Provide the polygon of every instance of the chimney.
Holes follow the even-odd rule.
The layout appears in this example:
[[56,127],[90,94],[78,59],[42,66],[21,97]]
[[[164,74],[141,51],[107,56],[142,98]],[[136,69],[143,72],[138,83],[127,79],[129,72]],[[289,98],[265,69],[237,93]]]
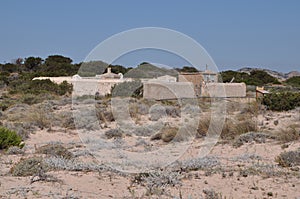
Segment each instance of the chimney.
[[111,73],[111,68],[109,66],[107,69],[107,73]]

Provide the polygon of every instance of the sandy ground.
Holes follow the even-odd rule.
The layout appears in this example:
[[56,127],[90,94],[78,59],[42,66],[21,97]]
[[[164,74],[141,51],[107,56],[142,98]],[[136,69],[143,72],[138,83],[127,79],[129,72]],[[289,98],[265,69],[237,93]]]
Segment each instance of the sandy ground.
[[[87,152],[87,148],[82,142],[76,130],[66,130],[62,128],[52,128],[52,130],[38,130],[31,134],[27,141],[26,139],[25,154],[13,155],[6,155],[3,151],[0,155],[0,198],[120,198],[238,198],[300,198],[300,167],[286,168],[281,167],[275,162],[275,158],[282,152],[295,150],[300,147],[300,141],[298,140],[286,143],[285,147],[276,141],[272,140],[268,140],[264,143],[257,143],[255,142],[247,143],[238,148],[233,147],[231,143],[225,143],[221,142],[214,146],[207,156],[216,160],[219,164],[195,170],[183,171],[185,170],[177,171],[180,176],[178,184],[158,187],[152,189],[144,183],[135,183],[134,178],[137,174],[124,174],[107,170],[95,171],[73,171],[60,169],[56,170],[50,170],[46,174],[53,177],[56,180],[49,182],[40,180],[32,183],[32,176],[24,177],[16,177],[11,175],[10,170],[20,159],[40,155],[35,153],[37,147],[53,142],[59,142],[72,152],[78,154],[82,151],[82,155],[78,155],[77,161],[92,163],[97,164],[97,160]],[[291,124],[297,124],[300,120],[299,111],[281,113],[265,112],[257,116],[260,128],[272,131],[277,131]],[[189,150],[194,151],[200,150],[203,139],[197,138],[193,147]],[[214,197],[208,194],[211,193],[217,194]],[[129,142],[132,137],[125,137]]]

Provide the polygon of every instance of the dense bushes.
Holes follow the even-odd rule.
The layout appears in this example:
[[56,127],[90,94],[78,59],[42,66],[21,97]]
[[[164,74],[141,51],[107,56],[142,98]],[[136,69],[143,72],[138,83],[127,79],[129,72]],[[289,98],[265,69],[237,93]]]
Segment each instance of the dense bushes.
[[268,84],[280,84],[280,82],[274,77],[268,74],[267,72],[259,70],[253,70],[255,71],[251,71],[250,74],[245,73],[241,72],[231,71],[225,71],[220,73],[220,80],[224,82],[230,82],[234,77],[234,81],[232,82],[243,82],[247,84],[248,85],[262,86]]
[[22,140],[22,138],[15,132],[10,130],[3,127],[0,127],[0,150],[3,149],[7,149],[11,146],[19,146]]
[[285,83],[288,85],[295,87],[300,87],[300,76],[294,76],[296,77],[292,77],[286,80]]
[[48,79],[44,80],[37,80],[26,82],[26,80],[23,84],[19,85],[16,85],[11,91],[11,93],[15,93],[32,94],[36,95],[44,93],[49,93],[59,95],[64,95],[64,94],[72,92],[72,85],[68,83],[65,80],[63,83],[59,84],[57,84]]
[[275,92],[267,95],[263,97],[262,103],[267,106],[268,109],[276,111],[284,111],[291,110],[299,106],[300,106],[300,93],[298,92]]

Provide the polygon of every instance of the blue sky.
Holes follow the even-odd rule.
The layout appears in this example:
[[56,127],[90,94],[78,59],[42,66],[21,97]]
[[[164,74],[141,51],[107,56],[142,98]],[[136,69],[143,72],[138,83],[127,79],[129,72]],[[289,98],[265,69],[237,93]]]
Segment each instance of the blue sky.
[[[172,29],[183,33],[191,37],[201,44],[213,58],[220,70],[237,69],[243,66],[259,66],[285,72],[300,69],[300,0],[233,0],[189,1],[153,0],[149,1],[135,0],[120,1],[114,0],[101,1],[95,0],[53,0],[49,1],[31,0],[22,1],[12,0],[2,0],[0,4],[0,63],[8,62],[17,57],[39,56],[44,58],[52,54],[60,54],[70,57],[76,62],[82,61],[94,47],[102,41],[115,34],[129,29],[143,27],[162,27]],[[156,62],[162,62],[167,65],[180,66],[186,64],[183,60],[166,55],[144,52],[129,55],[115,62],[128,66],[133,66],[143,61]]]

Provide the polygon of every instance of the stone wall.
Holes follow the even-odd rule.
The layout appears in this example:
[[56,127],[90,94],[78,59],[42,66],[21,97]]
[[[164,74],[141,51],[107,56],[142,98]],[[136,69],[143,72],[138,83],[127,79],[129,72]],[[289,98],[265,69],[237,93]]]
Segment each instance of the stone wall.
[[167,99],[190,98],[194,98],[196,97],[193,84],[190,82],[146,82],[142,84],[144,89],[143,96],[146,99],[164,100]]

